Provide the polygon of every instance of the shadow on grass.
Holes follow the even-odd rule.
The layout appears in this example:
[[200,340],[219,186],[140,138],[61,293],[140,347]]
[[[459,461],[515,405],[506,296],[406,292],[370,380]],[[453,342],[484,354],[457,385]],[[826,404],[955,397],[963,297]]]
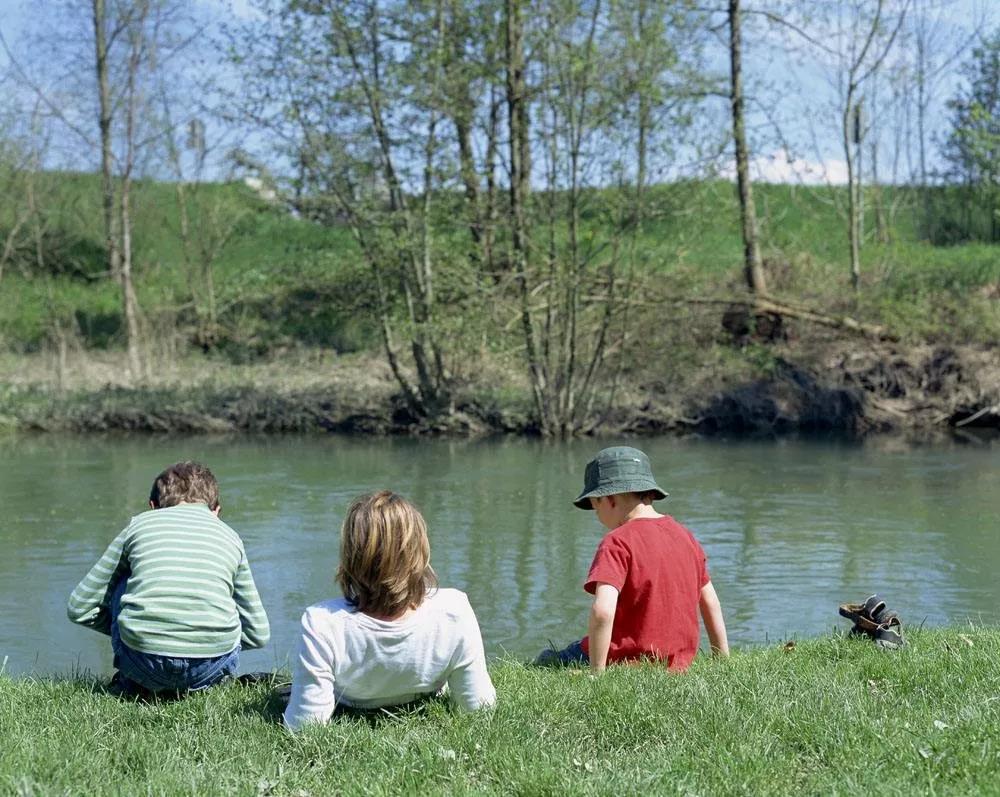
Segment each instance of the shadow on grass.
[[232,689],[238,688],[253,695],[252,700],[241,702],[240,709],[249,714],[260,715],[271,722],[279,723],[290,696],[290,680],[286,674],[268,672],[258,672],[227,679],[207,688],[194,691],[184,690],[169,690],[153,692],[135,684],[125,689],[117,678],[105,679],[86,673],[77,673],[65,679],[79,686],[94,695],[107,696],[126,703],[156,704],[177,702],[220,687]]
[[270,680],[262,679],[253,681],[238,679],[234,682],[244,687],[247,692],[247,699],[240,701],[236,710],[245,715],[260,717],[269,723],[280,725],[283,721],[282,717],[290,696],[290,685],[286,678],[275,677]]
[[[361,709],[341,704],[336,707],[331,718],[331,723],[362,723],[374,728],[399,722],[406,722],[414,718],[427,715],[433,706],[438,705],[448,708],[449,702],[445,695],[432,695],[397,706],[368,709]],[[291,687],[287,680],[277,678],[273,682],[259,681],[252,684],[245,684],[252,690],[247,699],[240,701],[236,710],[246,715],[261,717],[269,723],[282,724],[284,712],[290,699]]]

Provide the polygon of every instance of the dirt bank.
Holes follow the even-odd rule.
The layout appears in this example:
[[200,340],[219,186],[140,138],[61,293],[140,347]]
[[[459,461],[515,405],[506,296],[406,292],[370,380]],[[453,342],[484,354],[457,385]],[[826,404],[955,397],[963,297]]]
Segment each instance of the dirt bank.
[[[607,414],[594,431],[599,435],[632,434],[771,435],[826,433],[851,438],[894,432],[924,437],[942,434],[1000,436],[1000,351],[995,347],[916,347],[847,343],[840,341],[805,350],[774,348],[772,366],[752,380],[695,372],[684,385],[665,385],[654,379],[634,387]],[[429,422],[412,418],[400,401],[388,370],[375,358],[331,362],[271,364],[205,379],[205,368],[182,370],[138,388],[81,377],[61,387],[0,372],[0,426],[39,431],[183,433],[253,432],[346,433],[371,435],[420,434],[467,436],[536,433],[528,402],[513,389],[502,399],[484,385],[469,384],[460,392],[452,415]],[[103,378],[114,369],[96,370]]]
[[879,433],[901,432],[926,436],[945,432],[1000,431],[1000,350],[994,347],[909,347],[869,344],[862,347],[839,343],[811,351],[799,351],[794,361],[780,354],[769,376],[727,388],[710,396],[688,396],[681,424],[704,434],[784,434],[794,432],[834,433],[856,438]]

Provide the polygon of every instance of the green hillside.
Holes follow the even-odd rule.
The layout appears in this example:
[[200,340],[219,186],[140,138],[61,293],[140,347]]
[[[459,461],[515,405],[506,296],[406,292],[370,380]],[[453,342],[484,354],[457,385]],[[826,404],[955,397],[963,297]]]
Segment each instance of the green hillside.
[[[865,216],[868,239],[863,250],[863,290],[857,298],[849,290],[845,223],[837,204],[844,199],[827,187],[761,185],[756,188],[764,254],[772,292],[785,299],[850,310],[857,317],[886,324],[905,338],[961,342],[993,341],[1000,330],[1000,246],[981,243],[937,247],[918,239],[916,198],[903,189],[881,188],[886,243],[875,242],[876,194],[869,191]],[[305,221],[262,199],[244,184],[202,185],[187,196],[190,224],[197,246],[210,249],[220,330],[213,344],[220,352],[240,361],[286,346],[321,346],[343,351],[358,351],[378,344],[368,309],[370,274],[346,228]],[[82,348],[118,348],[121,344],[118,290],[104,274],[98,176],[90,174],[46,173],[39,181],[39,192],[46,200],[42,264],[27,249],[5,268],[0,286],[0,347],[15,352],[35,352],[49,345],[55,325],[74,320]],[[725,296],[739,288],[742,251],[734,186],[725,182],[683,182],[650,189],[649,213],[636,248],[639,263],[674,295]],[[143,181],[134,187],[136,284],[148,329],[154,338],[170,333],[181,349],[191,345],[196,303],[204,298],[204,279],[193,278],[181,244],[179,203],[175,185]],[[583,237],[600,259],[607,215],[619,195],[609,190],[587,194],[582,213]],[[458,213],[450,213],[457,199],[439,199],[440,225],[453,224],[459,240]],[[536,195],[535,235],[543,237],[545,196]],[[0,208],[0,230],[10,227],[10,211]]]

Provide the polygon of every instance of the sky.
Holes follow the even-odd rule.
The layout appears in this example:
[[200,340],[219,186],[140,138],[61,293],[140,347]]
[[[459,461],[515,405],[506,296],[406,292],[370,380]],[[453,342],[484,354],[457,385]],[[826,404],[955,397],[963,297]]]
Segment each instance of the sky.
[[[833,70],[822,60],[829,57],[801,45],[802,41],[785,29],[751,21],[745,23],[744,73],[748,96],[748,128],[753,155],[751,169],[756,179],[772,182],[845,183],[847,171],[839,135]],[[58,4],[52,0],[0,0],[0,32],[16,53],[27,45],[32,31],[59,29]],[[948,13],[940,24],[954,28],[944,33],[959,38],[972,21],[985,15],[993,27],[1000,19],[1000,0],[951,0]],[[245,19],[255,15],[250,0],[192,0],[197,8],[219,19]],[[940,139],[947,121],[943,98],[953,95],[957,81],[957,64],[945,73],[938,89],[941,99],[930,110],[930,127]],[[899,116],[886,110],[878,121],[886,149],[891,149],[891,143],[902,122]],[[725,49],[721,40],[711,60],[711,66],[724,74],[727,70]],[[816,29],[817,40],[829,44],[836,41],[835,23],[831,21],[829,30]],[[720,127],[725,124],[726,103],[721,100],[711,112],[719,115]],[[722,162],[717,169],[722,176],[733,177],[733,164]],[[902,155],[896,162],[899,175],[909,170]],[[744,0],[745,8],[762,7],[765,1]],[[932,165],[938,164],[937,147],[932,146]],[[891,180],[888,165],[880,176],[885,181]],[[942,0],[918,0],[926,5]],[[683,174],[683,163],[675,176]],[[0,52],[0,66],[6,59]]]

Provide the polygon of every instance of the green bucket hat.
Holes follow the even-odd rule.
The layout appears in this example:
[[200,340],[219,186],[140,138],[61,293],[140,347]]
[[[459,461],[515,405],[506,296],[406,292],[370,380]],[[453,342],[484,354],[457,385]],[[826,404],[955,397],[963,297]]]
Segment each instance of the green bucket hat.
[[602,449],[586,466],[584,490],[573,503],[577,508],[591,510],[589,498],[635,492],[653,492],[657,494],[657,500],[667,497],[668,493],[658,486],[653,477],[648,457],[641,451],[633,447],[620,446]]

